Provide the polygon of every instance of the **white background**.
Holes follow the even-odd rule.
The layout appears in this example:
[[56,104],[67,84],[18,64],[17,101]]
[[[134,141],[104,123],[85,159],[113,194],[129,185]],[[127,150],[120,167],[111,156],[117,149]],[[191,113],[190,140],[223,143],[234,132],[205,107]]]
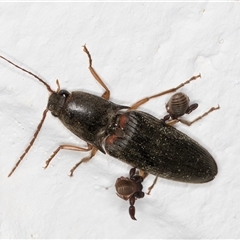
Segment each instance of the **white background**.
[[[46,170],[42,169],[46,160],[59,144],[71,144],[85,146],[83,142],[73,135],[55,118],[48,114],[42,130],[33,147],[10,179],[8,174],[28,144],[47,104],[49,93],[43,85],[25,73],[0,60],[0,192],[0,238],[211,238],[240,238],[240,152],[239,148],[240,124],[239,100],[240,96],[240,7],[238,3],[203,3],[0,3],[0,53],[43,78],[56,90],[55,80],[58,78],[63,89],[74,90],[82,90],[98,95],[102,94],[103,90],[89,72],[87,55],[82,51],[82,45],[86,43],[92,55],[94,67],[111,90],[111,100],[119,104],[129,105],[144,97],[178,85],[192,76],[201,73],[202,78],[181,89],[200,107],[185,118],[190,120],[200,115],[211,107],[220,104],[221,109],[189,127],[179,124],[175,126],[205,146],[217,161],[219,172],[214,181],[201,185],[187,184],[160,179],[150,195],[136,202],[136,221],[131,220],[128,214],[129,203],[122,200],[116,196],[114,184],[117,177],[127,176],[130,166],[99,152],[94,159],[78,168],[71,179],[68,175],[70,169],[86,154],[62,150]],[[170,96],[166,95],[144,105],[141,109],[161,118],[166,114],[165,105]],[[144,191],[152,183],[154,176],[149,176],[144,182]]]

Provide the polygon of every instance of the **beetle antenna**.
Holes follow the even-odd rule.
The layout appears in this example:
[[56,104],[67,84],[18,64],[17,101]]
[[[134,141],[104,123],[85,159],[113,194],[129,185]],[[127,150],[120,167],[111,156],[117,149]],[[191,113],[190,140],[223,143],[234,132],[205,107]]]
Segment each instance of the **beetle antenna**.
[[31,72],[23,68],[12,62],[4,57],[0,55],[0,59],[1,58],[17,68],[29,74],[37,79],[41,82],[46,86],[48,91],[52,93],[56,91],[53,91],[49,85],[43,80],[39,77]]
[[23,154],[22,154],[12,170],[11,171],[8,176],[9,177],[11,176],[18,166],[28,152],[32,146],[38,135],[38,133],[39,133],[44,121],[45,120],[48,109],[45,109],[43,113],[43,116],[38,126],[37,125],[37,130],[35,132],[33,137],[28,146],[25,150]]

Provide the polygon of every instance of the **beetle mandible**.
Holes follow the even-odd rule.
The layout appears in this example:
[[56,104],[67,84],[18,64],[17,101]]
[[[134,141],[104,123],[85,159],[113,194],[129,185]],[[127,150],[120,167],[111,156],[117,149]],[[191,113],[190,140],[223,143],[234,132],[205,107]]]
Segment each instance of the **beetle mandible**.
[[61,145],[57,148],[46,162],[46,168],[58,152],[62,149],[81,151],[91,151],[90,155],[84,158],[72,168],[70,176],[72,176],[74,171],[81,163],[89,161],[96,153],[99,149],[103,153],[107,152],[111,156],[123,161],[145,172],[168,179],[182,182],[195,183],[201,183],[208,182],[214,179],[217,173],[217,164],[213,158],[207,150],[191,138],[169,125],[167,125],[163,119],[160,120],[145,112],[135,110],[141,105],[152,99],[175,91],[194,80],[200,77],[200,75],[193,77],[176,87],[142,99],[130,107],[118,105],[109,101],[110,95],[110,91],[98,75],[92,66],[92,59],[88,50],[85,45],[83,49],[89,57],[89,70],[97,81],[101,84],[105,91],[101,97],[80,91],[70,93],[65,90],[61,90],[57,80],[58,90],[54,92],[47,83],[34,74],[17,65],[4,57],[0,56],[4,60],[36,78],[46,86],[50,94],[46,110],[43,112],[43,116],[32,139],[22,155],[8,176],[13,173],[25,156],[33,144],[42,126],[48,110],[56,117],[73,133],[83,140],[87,142],[87,147],[83,147],[68,145]]

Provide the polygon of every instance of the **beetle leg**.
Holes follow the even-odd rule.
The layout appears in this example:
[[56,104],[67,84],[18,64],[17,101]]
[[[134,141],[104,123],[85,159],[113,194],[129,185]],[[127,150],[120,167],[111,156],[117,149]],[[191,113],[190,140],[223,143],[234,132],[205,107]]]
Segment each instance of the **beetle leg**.
[[202,115],[198,117],[192,121],[191,122],[181,119],[179,119],[180,122],[189,126],[195,122],[199,120],[209,114],[210,112],[220,109],[220,108],[219,104],[217,107],[213,107],[209,109],[210,110],[206,112]]
[[37,130],[35,132],[33,137],[28,146],[25,150],[23,154],[22,154],[17,162],[14,167],[9,174],[8,176],[9,178],[16,169],[25,156],[28,152],[32,146],[39,133],[44,121],[45,120],[48,109],[45,109],[44,113],[43,111],[43,116],[38,126],[37,125]]
[[144,180],[149,174],[141,170],[139,170],[139,174]]
[[206,112],[202,115],[198,117],[192,121],[188,121],[184,119],[179,119],[181,118],[176,119],[166,122],[167,124],[172,126],[178,122],[180,122],[188,126],[189,126],[201,119],[210,113],[210,112],[220,109],[220,108],[219,104],[217,107],[213,107],[211,108]]
[[76,151],[90,151],[93,147],[93,146],[88,144],[88,147],[87,148],[77,147],[79,146],[65,145],[61,145],[57,148],[46,162],[46,164],[44,168],[46,169],[51,161],[61,149],[71,150]]
[[89,61],[89,69],[94,78],[96,79],[99,84],[100,82],[100,84],[105,90],[105,91],[102,95],[102,97],[108,100],[109,100],[110,96],[110,91],[106,85],[104,83],[95,70],[92,66],[92,60],[91,55],[86,46],[85,44],[83,47],[83,51],[88,55]]
[[174,92],[180,88],[194,80],[195,80],[200,77],[201,77],[201,74],[199,74],[199,75],[191,77],[191,78],[183,83],[182,83],[176,87],[159,93],[148,97],[146,97],[140,100],[131,106],[128,110],[132,110],[136,109],[140,106],[144,104],[150,100],[151,99],[156,98],[169,93]]
[[[79,162],[70,170],[70,175],[68,175],[72,177],[73,175],[73,173],[78,166],[82,163],[84,162],[85,163],[89,161],[89,160],[93,158],[98,150],[96,147],[93,147],[89,156],[87,157],[85,157]],[[89,146],[91,146],[90,144]]]
[[[167,125],[173,126],[174,125],[180,121],[180,119],[172,119],[174,120],[165,121]],[[163,120],[164,120],[164,119],[163,118]]]
[[148,190],[147,194],[150,195],[150,193],[155,185],[157,181],[158,177],[159,176],[156,176],[153,183],[148,189]]

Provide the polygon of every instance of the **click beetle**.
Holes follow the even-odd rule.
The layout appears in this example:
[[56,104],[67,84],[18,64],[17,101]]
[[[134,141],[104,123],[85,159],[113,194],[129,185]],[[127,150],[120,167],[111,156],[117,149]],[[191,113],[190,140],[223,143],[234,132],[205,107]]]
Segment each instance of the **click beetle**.
[[61,145],[57,148],[46,162],[46,168],[58,152],[63,149],[86,152],[90,150],[90,155],[84,158],[72,168],[70,176],[72,176],[74,171],[81,163],[89,161],[96,153],[98,150],[129,164],[149,174],[168,179],[182,182],[195,183],[202,183],[210,181],[214,179],[217,173],[217,165],[214,159],[208,151],[194,140],[170,125],[165,123],[164,119],[159,119],[145,112],[135,110],[141,105],[152,99],[175,91],[201,76],[199,75],[193,77],[176,87],[143,99],[139,101],[130,107],[119,105],[109,101],[110,95],[110,91],[98,75],[92,66],[92,59],[88,50],[85,45],[83,49],[88,56],[89,62],[89,70],[97,81],[101,84],[105,91],[101,97],[96,96],[82,91],[70,92],[61,89],[57,80],[57,91],[53,91],[47,83],[34,74],[17,65],[4,57],[0,56],[4,60],[36,78],[46,86],[50,94],[46,110],[43,112],[43,116],[32,139],[27,147],[8,176],[11,176],[30,149],[34,142],[41,128],[46,116],[48,110],[56,117],[73,133],[87,143],[87,147],[83,147],[68,145]]

